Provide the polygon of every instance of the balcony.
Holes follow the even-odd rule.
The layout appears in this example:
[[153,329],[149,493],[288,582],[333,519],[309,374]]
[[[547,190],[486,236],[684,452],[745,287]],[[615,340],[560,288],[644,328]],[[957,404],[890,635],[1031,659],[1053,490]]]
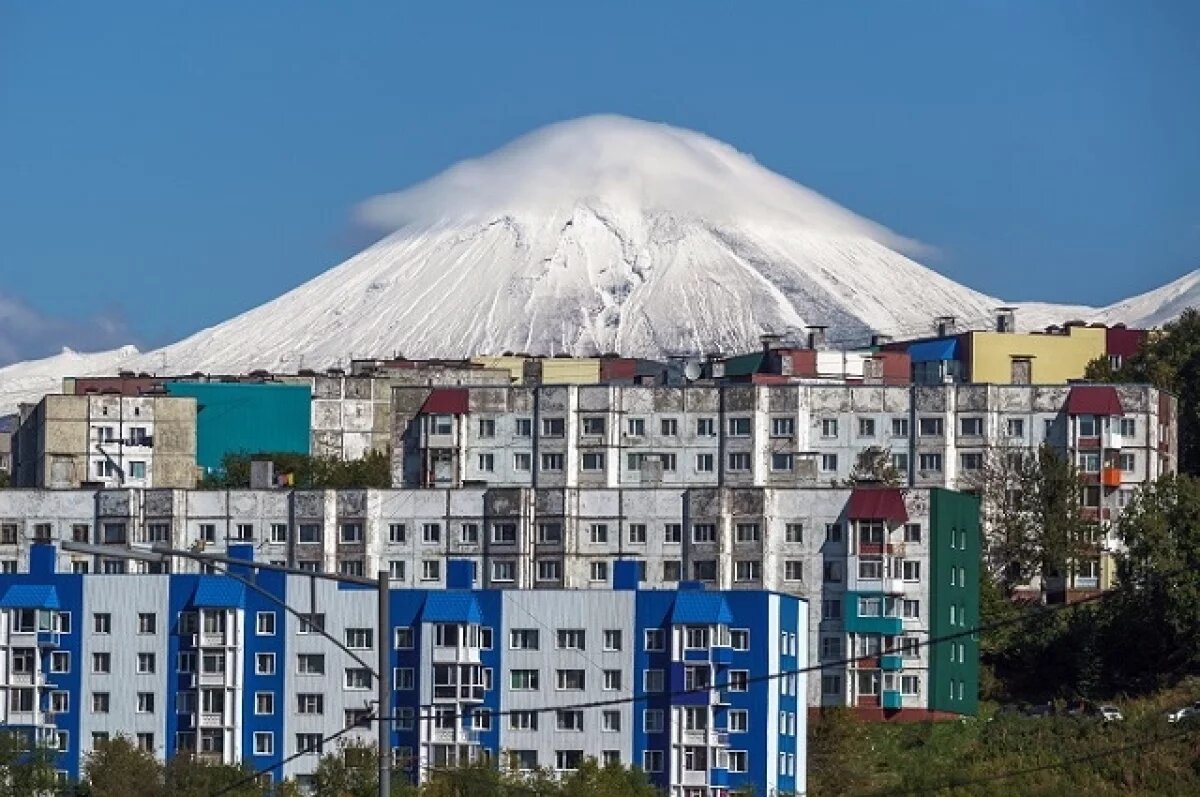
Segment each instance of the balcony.
[[902,697],[900,692],[895,690],[883,690],[881,705],[886,710],[896,710],[902,708]]
[[711,649],[710,660],[713,664],[722,665],[728,665],[732,663],[733,657],[733,650],[729,647],[715,647]]
[[232,637],[224,631],[217,631],[215,632],[204,632],[194,636],[194,645],[197,647],[235,647]]
[[1105,430],[1101,437],[1101,445],[1106,449],[1120,449],[1124,444],[1124,440],[1119,431]]
[[680,784],[684,786],[702,786],[707,785],[709,773],[708,770],[691,770],[685,769],[681,771],[680,780]]
[[432,653],[433,663],[481,664],[481,656],[479,647],[457,646],[446,646],[444,647],[434,647]]
[[200,713],[197,717],[197,726],[200,728],[217,728],[224,727],[226,724],[223,713]]
[[194,675],[195,684],[200,687],[221,687],[226,686],[226,672],[223,671],[219,672],[203,672]]
[[880,670],[893,672],[901,670],[903,665],[903,661],[900,655],[893,654],[884,654],[879,659]]
[[1122,473],[1119,467],[1104,467],[1101,473],[1101,482],[1105,487],[1112,488],[1120,487],[1122,480]]

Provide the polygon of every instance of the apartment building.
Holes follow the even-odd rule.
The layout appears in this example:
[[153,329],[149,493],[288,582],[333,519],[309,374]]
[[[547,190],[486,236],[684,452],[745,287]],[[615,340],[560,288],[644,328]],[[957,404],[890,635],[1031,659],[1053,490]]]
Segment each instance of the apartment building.
[[[586,758],[640,765],[667,793],[681,797],[722,797],[745,785],[760,793],[803,793],[806,785],[806,685],[808,612],[801,598],[762,590],[710,591],[689,583],[671,591],[639,588],[633,563],[620,563],[608,588],[593,591],[472,589],[471,563],[447,560],[446,589],[402,588],[389,592],[390,628],[377,628],[376,593],[278,572],[261,574],[253,591],[228,576],[196,574],[115,575],[56,573],[54,546],[38,544],[31,549],[29,574],[0,576],[1,717],[7,727],[53,747],[64,779],[78,778],[82,762],[98,741],[123,733],[160,758],[191,751],[206,759],[265,768],[297,752],[313,751],[276,769],[274,777],[308,781],[329,736],[345,728],[370,741],[376,645],[389,645],[394,689],[388,708],[395,717],[391,740],[398,768],[416,782],[432,767],[491,758],[520,771],[543,767],[569,773]],[[251,559],[254,546],[239,543],[229,549],[238,558]],[[284,611],[282,603],[301,611],[303,621]]]
[[[956,640],[955,658],[938,663],[946,647],[925,644],[946,634],[946,623],[971,629],[978,621],[979,510],[976,498],[938,488],[480,488],[311,491],[294,490],[185,491],[181,490],[0,491],[0,570],[26,573],[30,546],[39,541],[70,540],[107,546],[104,556],[60,551],[58,569],[63,572],[116,574],[156,572],[163,566],[133,559],[131,552],[158,544],[197,551],[221,551],[252,543],[262,561],[318,572],[367,577],[385,568],[398,586],[426,589],[447,587],[449,560],[470,562],[475,587],[511,591],[610,590],[618,567],[633,564],[642,587],[673,589],[690,580],[720,591],[770,590],[795,595],[808,601],[806,649],[823,662],[823,678],[808,681],[807,705],[852,705],[865,716],[975,712],[977,653],[971,638]],[[961,684],[949,698],[949,681]]]
[[99,395],[47,395],[36,405],[23,405],[19,425],[13,439],[13,486],[66,489],[89,485],[107,487],[193,487],[196,482],[196,429],[197,407],[195,399],[160,395],[128,396],[107,394]]

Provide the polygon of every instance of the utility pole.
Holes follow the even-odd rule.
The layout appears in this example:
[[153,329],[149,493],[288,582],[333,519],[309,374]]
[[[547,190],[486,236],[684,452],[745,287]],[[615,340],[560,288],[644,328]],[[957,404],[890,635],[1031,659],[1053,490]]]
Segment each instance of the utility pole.
[[389,572],[388,568],[380,568],[378,572],[378,637],[377,717],[379,781],[379,797],[390,797],[391,754],[392,672],[390,657],[391,643],[391,631],[389,613],[389,601],[390,597]]

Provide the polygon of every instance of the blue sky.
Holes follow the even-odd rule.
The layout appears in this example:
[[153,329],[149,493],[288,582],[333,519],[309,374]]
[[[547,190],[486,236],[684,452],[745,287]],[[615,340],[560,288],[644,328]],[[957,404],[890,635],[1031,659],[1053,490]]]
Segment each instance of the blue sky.
[[972,287],[1008,298],[1103,304],[1161,284],[1200,265],[1200,3],[1185,0],[913,3],[521,3],[269,2],[0,3],[0,338],[9,305],[9,356],[31,356],[67,343],[84,349],[122,342],[165,343],[263,302],[339,262],[370,239],[351,224],[351,208],[368,196],[401,188],[545,123],[597,112],[620,113],[704,131],[859,213],[938,249],[927,264]]

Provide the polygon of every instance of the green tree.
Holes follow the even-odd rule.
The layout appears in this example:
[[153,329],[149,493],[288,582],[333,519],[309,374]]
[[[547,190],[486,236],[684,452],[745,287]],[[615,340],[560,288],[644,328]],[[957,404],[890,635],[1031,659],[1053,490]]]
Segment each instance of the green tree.
[[99,742],[85,760],[83,769],[92,797],[158,797],[163,794],[163,767],[151,753],[141,750],[126,736],[118,736],[112,739]]
[[291,474],[293,486],[303,489],[387,488],[391,486],[391,464],[389,452],[373,450],[360,459],[348,461],[316,457],[305,454],[287,453],[228,454],[223,458],[221,471],[208,474],[201,480],[200,486],[209,489],[248,488],[250,484],[251,461],[268,460],[274,463],[276,474]]
[[1175,320],[1164,325],[1161,330],[1152,331],[1140,350],[1117,369],[1112,368],[1106,356],[1089,363],[1085,376],[1096,381],[1148,383],[1172,393],[1178,397],[1179,467],[1182,472],[1200,476],[1200,309],[1188,308]]
[[27,735],[14,732],[0,731],[0,794],[4,797],[20,797],[52,793],[56,786],[55,757],[53,752],[39,746],[31,749]]
[[252,780],[247,780],[254,772],[254,768],[245,763],[241,766],[207,762],[193,755],[181,753],[167,762],[164,768],[165,794],[175,797],[206,797],[218,791],[241,784],[224,793],[232,797],[259,797],[262,793],[262,788]]
[[862,752],[868,745],[869,733],[865,723],[855,718],[849,709],[832,708],[823,710],[821,716],[809,723],[807,792],[810,797],[865,793],[875,785],[872,772],[862,765]]
[[[347,740],[339,743],[336,750],[321,756],[313,777],[313,794],[317,797],[376,797],[379,789],[379,779],[378,775],[379,761],[375,745],[365,741]],[[416,797],[417,790],[408,783],[406,777],[400,772],[393,772],[390,792],[393,797]]]
[[849,486],[865,483],[880,483],[893,486],[897,486],[903,483],[904,475],[900,473],[893,463],[890,448],[878,446],[869,446],[859,451],[855,464],[848,477]]

